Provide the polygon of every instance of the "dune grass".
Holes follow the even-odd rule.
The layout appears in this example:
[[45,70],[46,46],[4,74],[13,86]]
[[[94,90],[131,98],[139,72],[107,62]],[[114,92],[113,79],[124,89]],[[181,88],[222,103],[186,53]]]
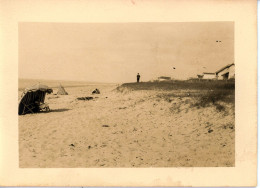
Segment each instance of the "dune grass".
[[131,90],[175,90],[179,89],[188,90],[223,90],[221,89],[228,90],[234,90],[235,88],[235,82],[233,81],[225,81],[220,80],[216,81],[205,81],[197,82],[181,81],[177,81],[157,82],[150,82],[130,83],[125,83],[118,87],[119,88],[127,88]]
[[197,82],[179,81],[157,82],[151,82],[131,83],[127,83],[123,84],[117,88],[118,91],[122,91],[125,89],[132,91],[141,90],[157,90],[166,91],[168,92],[158,94],[157,97],[166,101],[171,102],[174,97],[179,97],[183,98],[184,97],[195,98],[197,102],[190,104],[190,107],[194,107],[199,108],[207,107],[211,105],[215,106],[218,111],[224,111],[225,107],[220,103],[224,103],[235,104],[235,81],[216,81]]
[[235,91],[233,90],[216,90],[216,91],[204,93],[198,98],[197,102],[190,106],[199,108],[203,107],[207,107],[211,105],[215,106],[217,111],[222,112],[220,111],[225,111],[225,105],[222,103],[235,104]]

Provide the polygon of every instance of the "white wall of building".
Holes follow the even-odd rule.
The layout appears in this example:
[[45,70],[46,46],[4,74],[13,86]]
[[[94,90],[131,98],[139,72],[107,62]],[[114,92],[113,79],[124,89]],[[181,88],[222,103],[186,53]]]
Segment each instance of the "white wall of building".
[[216,75],[214,74],[204,74],[203,79],[215,79],[216,77]]
[[[225,69],[218,73],[217,78],[218,76],[218,80],[229,79],[236,77],[235,76],[235,66],[233,65],[231,66],[230,67]],[[228,77],[227,78],[223,75],[227,74],[228,72]]]
[[227,79],[235,78],[235,66],[234,65],[230,67],[229,70],[229,78]]

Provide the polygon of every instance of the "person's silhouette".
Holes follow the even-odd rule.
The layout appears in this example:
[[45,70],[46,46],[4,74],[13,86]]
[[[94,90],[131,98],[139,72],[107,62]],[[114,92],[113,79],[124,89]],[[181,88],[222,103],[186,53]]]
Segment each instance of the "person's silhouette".
[[140,79],[140,74],[138,72],[137,77],[137,83],[139,83]]

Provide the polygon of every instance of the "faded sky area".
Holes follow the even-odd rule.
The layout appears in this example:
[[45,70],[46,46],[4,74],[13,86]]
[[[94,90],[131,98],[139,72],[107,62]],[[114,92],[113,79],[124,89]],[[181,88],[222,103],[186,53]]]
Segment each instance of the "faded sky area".
[[198,22],[190,23],[185,23],[19,23],[19,78],[45,79],[56,80],[72,80],[98,82],[112,82],[116,83],[136,81],[136,74],[141,73],[141,81],[146,81],[155,79],[159,76],[169,76],[176,79],[186,79],[190,77],[196,77],[197,73],[208,72],[214,72],[224,66],[234,62],[234,22]]

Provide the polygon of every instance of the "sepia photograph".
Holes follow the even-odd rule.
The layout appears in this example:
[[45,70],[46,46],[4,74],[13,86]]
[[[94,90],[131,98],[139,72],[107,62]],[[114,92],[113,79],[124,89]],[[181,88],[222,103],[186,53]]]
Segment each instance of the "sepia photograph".
[[183,23],[19,23],[19,89],[19,105],[18,109],[19,121],[19,168],[35,168],[122,167],[235,167],[235,73],[234,50],[234,22],[185,22]]
[[1,87],[0,118],[0,186],[73,186],[82,187],[87,186],[148,187],[226,187],[257,186],[257,180],[257,0],[200,0],[192,1],[182,0],[160,1],[128,0],[95,1],[87,0],[74,1],[70,0],[59,1],[27,0],[0,0],[0,52],[0,83]]

